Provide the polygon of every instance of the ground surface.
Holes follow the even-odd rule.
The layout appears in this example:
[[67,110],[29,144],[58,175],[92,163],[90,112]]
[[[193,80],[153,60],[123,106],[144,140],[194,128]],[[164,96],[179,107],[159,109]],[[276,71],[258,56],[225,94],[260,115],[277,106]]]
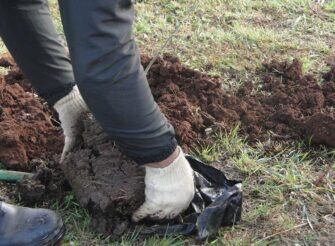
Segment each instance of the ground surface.
[[[262,63],[275,59],[281,61],[297,58],[302,61],[302,72],[312,73],[315,80],[308,80],[315,94],[316,112],[331,115],[333,109],[331,87],[323,90],[313,84],[325,85],[322,76],[329,69],[325,64],[333,61],[334,53],[333,47],[335,26],[334,1],[326,1],[321,5],[311,1],[292,0],[284,1],[236,1],[206,0],[189,7],[189,1],[140,1],[137,5],[138,12],[136,28],[136,33],[143,53],[153,54],[173,30],[177,21],[182,23],[179,31],[169,46],[164,50],[180,57],[182,63],[210,74],[219,76],[226,92],[243,99],[249,90],[237,90],[244,87],[250,90],[249,81],[253,84],[252,94],[262,93],[266,98],[269,87],[258,87],[265,84]],[[214,143],[210,145],[202,144],[203,147],[192,151],[208,162],[220,160],[228,175],[244,179],[244,192],[245,196],[243,222],[233,228],[222,229],[219,238],[210,244],[245,245],[252,243],[259,245],[276,244],[330,245],[334,238],[334,172],[335,148],[310,146],[309,141],[303,141],[306,131],[296,136],[294,141],[288,141],[285,137],[293,132],[278,132],[270,126],[267,130],[274,131],[260,142],[246,140],[243,125],[238,129],[229,123],[230,131],[216,134]],[[113,241],[94,234],[89,227],[89,218],[86,211],[81,210],[70,191],[65,199],[44,205],[57,209],[62,213],[69,229],[65,242],[77,245],[94,245],[113,244]],[[151,238],[138,242],[136,233],[123,237],[121,244],[165,245],[191,243],[188,238],[169,238],[163,239]],[[302,92],[307,89],[295,79],[286,79],[282,70],[276,71],[270,69],[272,81],[280,81],[270,85],[275,85],[273,89],[294,94],[294,89],[288,91],[286,86],[294,81]],[[284,125],[295,125],[300,122],[291,119],[301,119],[301,113],[305,117],[312,117],[313,112],[296,112],[279,116],[289,118]],[[58,28],[61,32],[55,3],[51,1]],[[281,103],[287,101],[287,97],[279,97]],[[318,120],[312,120],[310,124],[318,124]],[[333,121],[325,117],[324,122]],[[321,93],[325,100],[319,100]],[[334,82],[334,78],[326,79]]]

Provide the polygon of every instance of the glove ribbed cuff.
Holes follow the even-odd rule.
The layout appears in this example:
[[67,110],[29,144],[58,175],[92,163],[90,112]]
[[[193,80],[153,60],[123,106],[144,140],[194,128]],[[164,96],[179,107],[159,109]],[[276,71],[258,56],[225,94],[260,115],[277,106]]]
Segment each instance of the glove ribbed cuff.
[[82,97],[77,86],[74,86],[71,92],[70,93],[59,100],[54,104],[54,108],[58,113],[63,112],[66,107],[66,110],[71,112],[71,111],[76,109],[81,112],[83,111],[87,111],[88,109],[86,104],[82,98]]
[[169,166],[162,168],[155,168],[146,166],[146,172],[147,176],[153,176],[151,175],[158,176],[162,176],[162,178],[166,179],[170,179],[178,182],[178,180],[183,179],[184,175],[189,173],[193,173],[193,172],[180,146],[176,147],[179,149],[179,153],[177,157]]

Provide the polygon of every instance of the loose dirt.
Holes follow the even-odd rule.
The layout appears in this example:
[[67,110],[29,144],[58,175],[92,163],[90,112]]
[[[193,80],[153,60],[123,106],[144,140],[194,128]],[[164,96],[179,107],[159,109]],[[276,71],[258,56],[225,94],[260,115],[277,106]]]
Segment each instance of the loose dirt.
[[[270,131],[272,138],[289,140],[290,139],[311,139],[312,143],[335,147],[335,114],[334,110],[335,104],[335,66],[333,65],[328,73],[323,76],[325,82],[319,86],[317,79],[310,75],[302,75],[302,64],[297,60],[290,62],[279,62],[273,61],[268,64],[264,64],[264,70],[259,72],[263,83],[255,85],[250,81],[245,83],[234,95],[223,90],[219,78],[210,76],[188,68],[182,65],[178,59],[169,55],[165,55],[152,66],[148,75],[151,88],[155,97],[163,112],[175,127],[178,140],[186,150],[207,138],[204,130],[211,128],[219,128],[225,130],[229,130],[239,124],[241,133],[246,135],[251,143],[267,139]],[[150,58],[142,55],[142,60],[145,66],[149,63]]]
[[[280,63],[275,61],[264,65],[264,70],[260,72],[263,82],[257,85],[247,82],[234,94],[225,92],[221,87],[220,78],[207,75],[183,66],[176,57],[165,55],[156,62],[151,68],[148,75],[150,85],[154,96],[163,112],[174,126],[178,140],[185,150],[207,140],[205,129],[220,129],[229,130],[239,124],[241,132],[247,135],[250,142],[261,141],[269,137],[268,133],[272,131],[272,138],[281,139],[302,139],[311,140],[316,144],[323,144],[331,147],[335,147],[335,120],[334,116],[335,98],[335,67],[333,63],[329,72],[323,75],[324,81],[320,86],[312,75],[303,75],[301,63],[297,61]],[[61,132],[52,121],[52,113],[34,93],[29,82],[24,77],[8,54],[0,58],[0,66],[11,68],[7,76],[0,78],[0,160],[7,168],[27,170],[27,163],[35,158],[49,160],[55,154],[60,153],[63,143]],[[149,56],[142,56],[142,64],[146,67],[150,60]]]
[[[0,162],[4,164],[8,169],[23,170],[31,170],[27,164],[32,160],[36,158],[47,159],[51,159],[53,154],[61,152],[62,146],[62,136],[60,131],[52,124],[50,112],[42,102],[33,92],[28,81],[24,79],[22,74],[15,65],[6,77],[0,77]],[[1,65],[12,65],[11,60],[3,58],[0,61]]]

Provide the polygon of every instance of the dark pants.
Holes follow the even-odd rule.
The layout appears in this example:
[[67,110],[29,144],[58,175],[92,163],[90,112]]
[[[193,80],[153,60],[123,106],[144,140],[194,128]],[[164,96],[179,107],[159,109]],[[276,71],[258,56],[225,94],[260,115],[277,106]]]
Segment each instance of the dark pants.
[[95,117],[112,139],[116,141],[122,152],[140,164],[161,161],[170,155],[176,149],[176,142],[173,129],[159,109],[153,98],[140,62],[139,52],[136,46],[132,32],[132,27],[134,19],[134,7],[129,0],[59,0],[62,21],[70,52],[71,62],[54,28],[46,0],[0,0],[0,30],[1,36],[7,47],[22,70],[31,81],[37,92],[51,105],[68,93],[76,82],[85,101]]

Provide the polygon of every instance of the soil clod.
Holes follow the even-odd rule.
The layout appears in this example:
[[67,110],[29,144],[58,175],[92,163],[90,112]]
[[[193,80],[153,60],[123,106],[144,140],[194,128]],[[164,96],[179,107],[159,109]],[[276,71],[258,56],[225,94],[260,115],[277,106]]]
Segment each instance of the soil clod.
[[138,167],[135,163],[123,156],[109,139],[97,123],[87,116],[84,120],[83,145],[69,154],[62,165],[62,168],[80,204],[88,210],[92,216],[93,224],[94,228],[101,233],[117,235],[123,234],[129,227],[131,214],[144,202],[144,170]]

